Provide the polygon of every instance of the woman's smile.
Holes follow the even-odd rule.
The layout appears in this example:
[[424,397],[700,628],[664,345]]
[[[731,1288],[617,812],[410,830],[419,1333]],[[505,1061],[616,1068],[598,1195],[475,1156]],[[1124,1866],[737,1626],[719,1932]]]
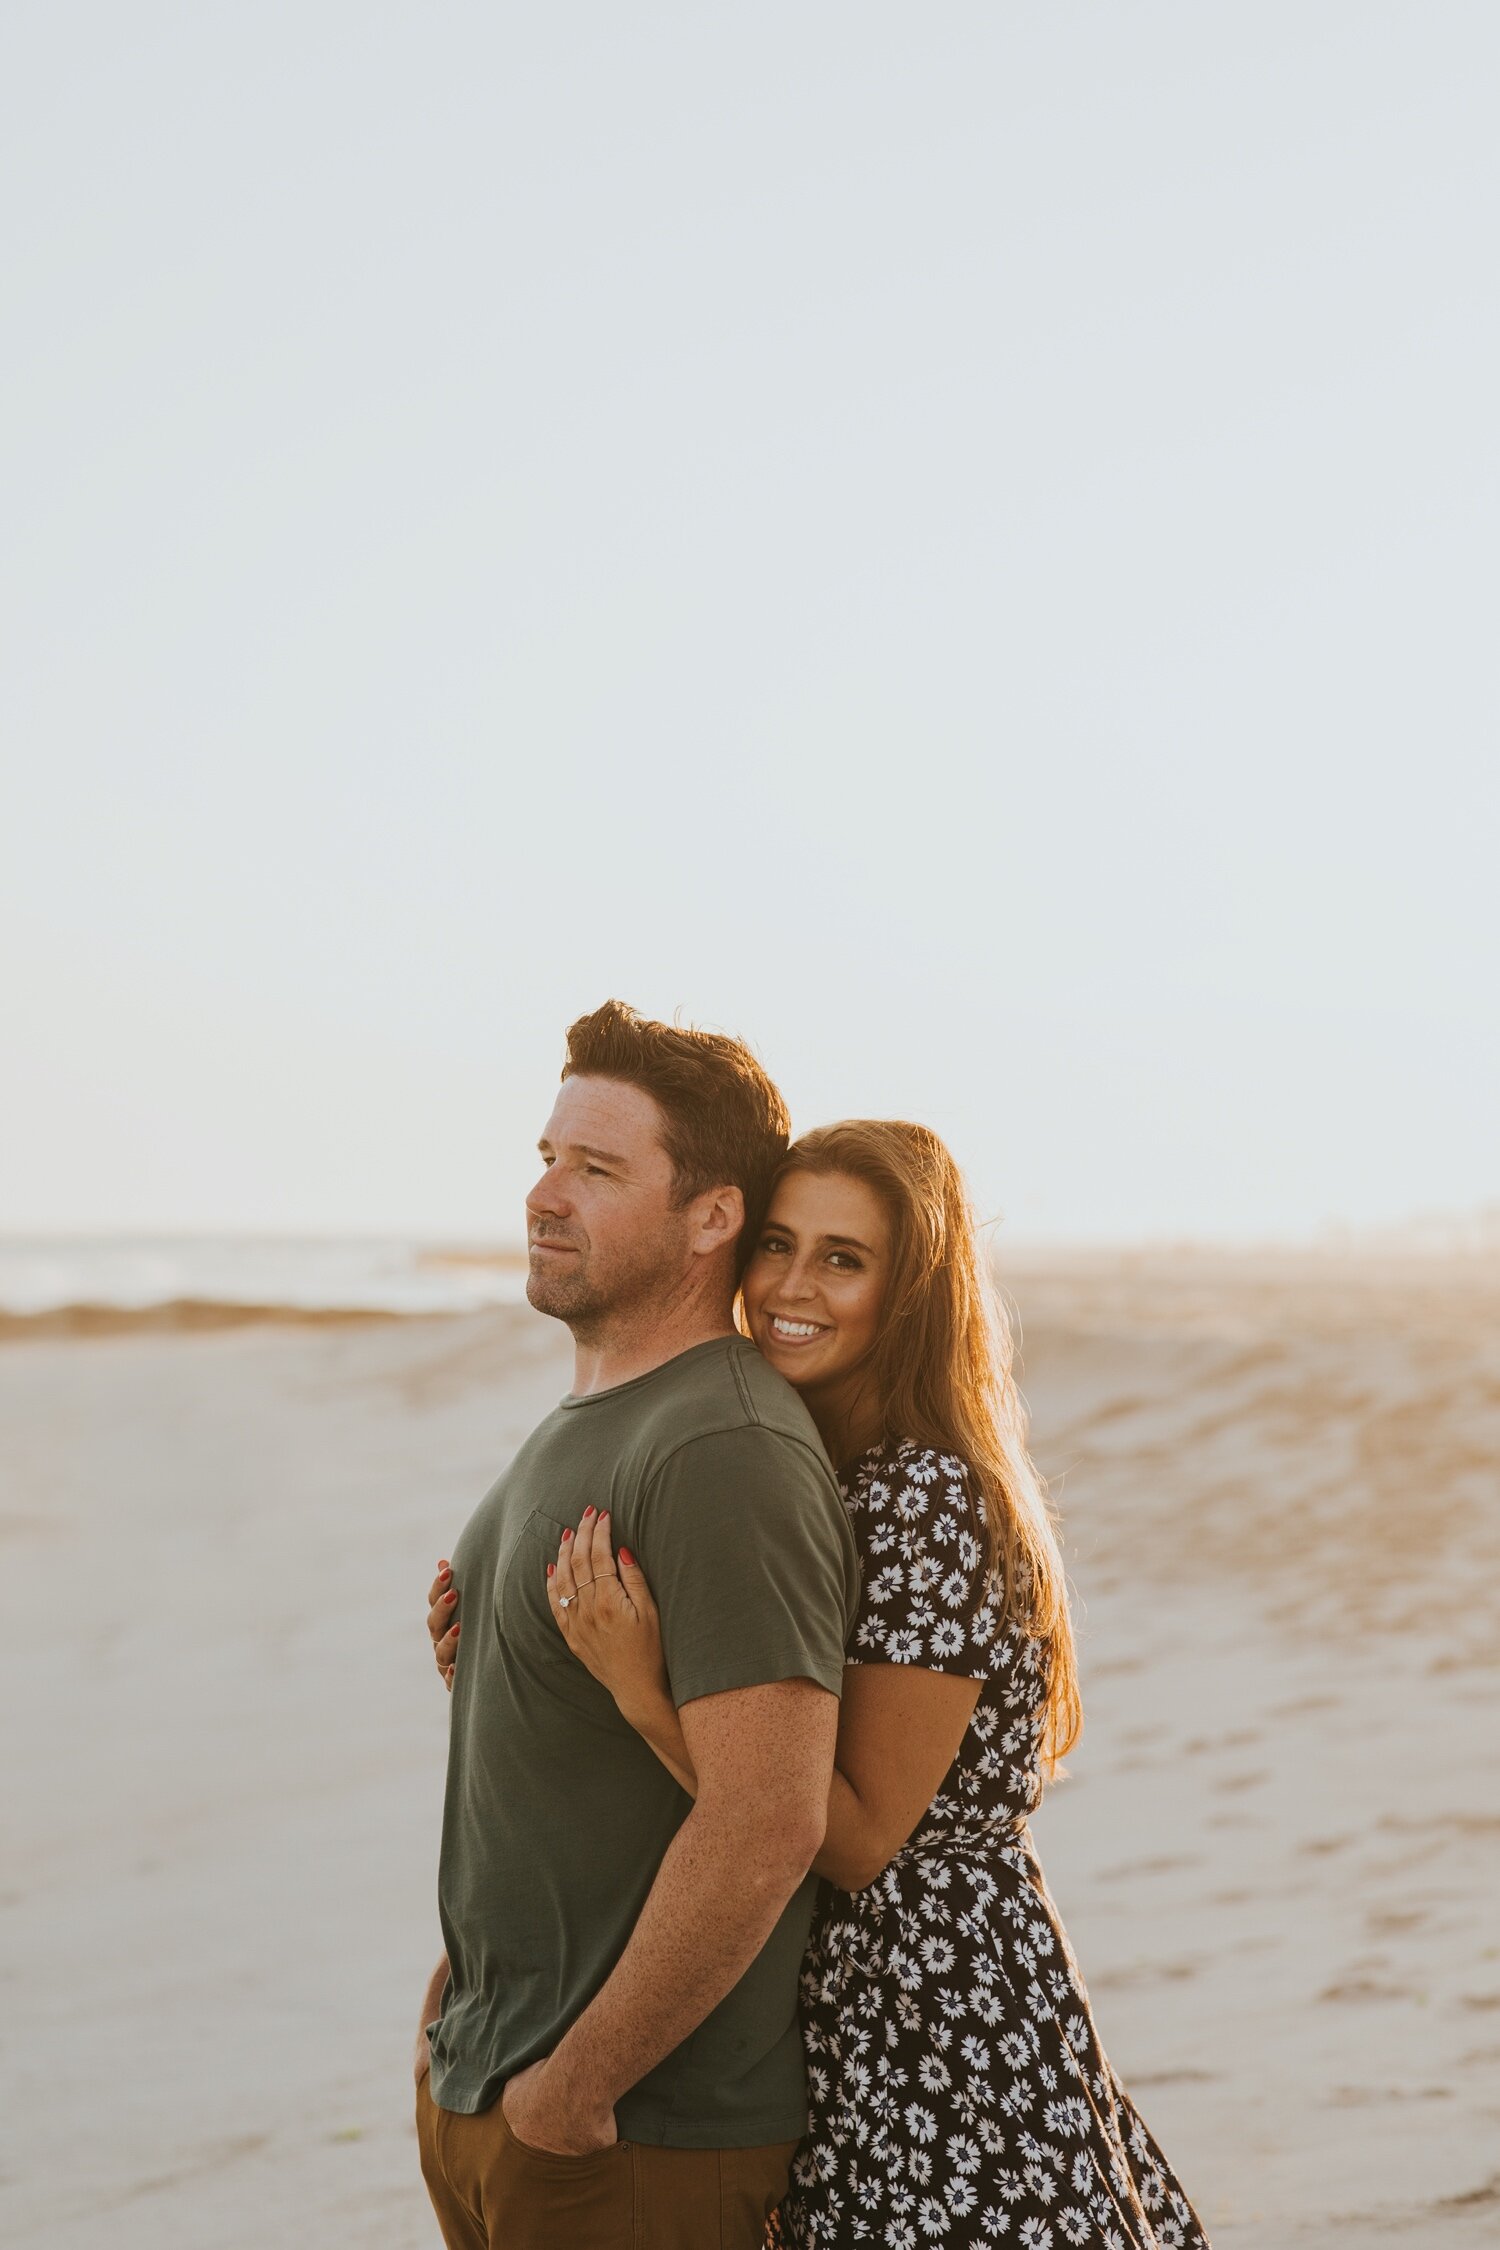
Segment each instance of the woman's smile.
[[878,1193],[870,1183],[841,1172],[816,1173],[793,1166],[778,1179],[764,1225],[743,1279],[743,1304],[749,1335],[779,1374],[801,1392],[833,1460],[849,1459],[878,1433],[864,1430],[872,1412],[868,1361],[877,1336],[890,1262],[890,1219]]

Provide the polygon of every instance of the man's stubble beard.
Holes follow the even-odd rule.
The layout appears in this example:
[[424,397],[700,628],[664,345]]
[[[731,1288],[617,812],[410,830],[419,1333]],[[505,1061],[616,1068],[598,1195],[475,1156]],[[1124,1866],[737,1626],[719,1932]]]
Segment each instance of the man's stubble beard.
[[544,1315],[558,1319],[573,1329],[578,1321],[588,1322],[597,1317],[601,1307],[600,1293],[590,1277],[586,1257],[581,1256],[571,1270],[529,1269],[526,1286],[527,1300],[533,1308]]
[[526,1288],[527,1299],[534,1309],[565,1324],[578,1344],[595,1345],[613,1333],[649,1324],[654,1308],[665,1312],[673,1294],[673,1279],[681,1271],[681,1261],[666,1255],[671,1239],[670,1233],[656,1233],[635,1257],[613,1260],[602,1273],[594,1266],[591,1251],[580,1251],[574,1270],[549,1273],[529,1270]]

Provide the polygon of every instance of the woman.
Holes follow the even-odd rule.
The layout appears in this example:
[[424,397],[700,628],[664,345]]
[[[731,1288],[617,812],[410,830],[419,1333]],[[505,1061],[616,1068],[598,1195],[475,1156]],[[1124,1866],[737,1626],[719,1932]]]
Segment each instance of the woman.
[[[1208,2250],[1203,2228],[1102,2053],[1083,1985],[1031,1845],[1026,1819],[1081,1724],[1073,1647],[1057,1538],[1027,1448],[1004,1318],[987,1289],[962,1179],[944,1144],[923,1126],[856,1120],[807,1134],[788,1153],[742,1287],[750,1337],[806,1401],[835,1465],[860,1551],[863,1591],[847,1661],[818,1906],[800,1985],[811,2123],[769,2240],[800,2247],[1018,2244],[1024,2250],[1096,2244],[1114,2250]],[[590,1511],[547,1569],[553,1615],[571,1647],[690,1795],[697,1785],[671,1694],[645,1574],[624,1549],[615,1575],[607,1520]],[[440,1575],[429,1623],[448,1674],[458,1629]]]

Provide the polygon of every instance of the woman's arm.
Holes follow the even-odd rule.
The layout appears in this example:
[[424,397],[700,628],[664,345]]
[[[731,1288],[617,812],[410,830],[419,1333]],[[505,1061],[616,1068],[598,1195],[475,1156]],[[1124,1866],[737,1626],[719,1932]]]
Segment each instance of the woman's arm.
[[858,1891],[873,1881],[911,1836],[934,1799],[960,1747],[981,1692],[981,1680],[906,1666],[855,1664],[845,1666],[828,1826],[815,1869],[841,1890]]
[[696,1799],[697,1778],[670,1691],[657,1609],[643,1571],[624,1546],[615,1557],[608,1514],[589,1508],[575,1534],[564,1531],[555,1562],[547,1568],[547,1594],[553,1617],[574,1655],[613,1696],[620,1711],[687,1792]]
[[[875,1879],[919,1824],[958,1751],[981,1691],[980,1680],[904,1666],[846,1665],[824,1843],[813,1863],[814,1870],[843,1890],[859,1890]],[[553,1615],[574,1653],[614,1696],[619,1710],[689,1795],[697,1797],[697,1779],[666,1674],[656,1608],[640,1565],[622,1548],[617,1570],[606,1517],[589,1510],[574,1537],[566,1533],[547,1581]]]
[[643,1693],[638,1703],[618,1702],[621,1714],[642,1738],[687,1794],[696,1800],[698,1789],[697,1776],[677,1711],[668,1689],[661,1687]]
[[[813,1863],[814,1871],[845,1891],[857,1891],[875,1879],[913,1832],[933,1800],[958,1751],[979,1696],[980,1681],[891,1665],[846,1665],[824,1841]],[[678,1714],[665,1686],[643,1694],[637,1704],[620,1703],[621,1712],[689,1795],[696,1797],[697,1783]]]

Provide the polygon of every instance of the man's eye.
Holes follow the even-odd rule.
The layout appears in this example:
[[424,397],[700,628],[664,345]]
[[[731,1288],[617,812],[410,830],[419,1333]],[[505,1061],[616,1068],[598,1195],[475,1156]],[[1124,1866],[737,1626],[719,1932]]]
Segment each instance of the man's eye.
[[593,1164],[587,1164],[584,1168],[587,1174],[593,1176],[606,1176],[604,1168]]

